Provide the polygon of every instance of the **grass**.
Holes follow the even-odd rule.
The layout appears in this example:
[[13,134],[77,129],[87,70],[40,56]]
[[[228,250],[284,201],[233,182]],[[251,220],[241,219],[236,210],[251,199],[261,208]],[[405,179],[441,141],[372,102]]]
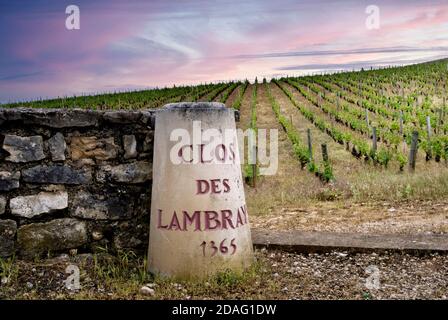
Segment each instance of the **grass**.
[[[203,281],[187,282],[148,277],[140,280],[138,269],[145,257],[141,256],[125,255],[120,258],[108,256],[103,253],[88,257],[81,255],[72,257],[64,261],[59,260],[34,262],[17,261],[13,262],[20,271],[17,277],[5,285],[0,285],[0,299],[39,299],[43,300],[62,299],[99,299],[104,300],[121,299],[132,300],[155,299],[175,299],[184,300],[205,299],[209,300],[236,299],[373,299],[383,298],[444,299],[446,284],[444,275],[447,257],[436,254],[416,257],[397,253],[376,255],[366,254],[349,254],[344,258],[335,253],[317,254],[296,254],[262,249],[255,252],[257,261],[243,273],[224,271]],[[379,290],[371,291],[365,287],[366,276],[365,269],[372,264],[381,266],[381,276],[383,281],[394,285],[384,286]],[[68,264],[76,264],[81,271],[80,289],[76,291],[67,290],[62,284],[67,275],[64,271]],[[107,270],[112,263],[117,268],[107,275],[99,274],[94,262],[96,256],[97,266]],[[144,284],[154,288],[154,295],[144,295],[139,291]],[[412,290],[416,285],[424,290]],[[427,275],[422,279],[421,274]]]
[[399,173],[395,171],[387,170],[363,170],[359,172],[356,177],[353,177],[350,184],[353,195],[355,201],[389,200],[396,201],[412,199],[417,200],[428,200],[446,198],[448,194],[448,168],[428,164],[425,168],[412,173],[407,172]]
[[171,88],[160,88],[145,90],[87,95],[68,97],[64,97],[46,100],[39,100],[24,102],[2,104],[0,107],[4,107],[8,108],[19,107],[46,108],[80,108],[96,110],[107,109],[132,109],[153,108],[160,107],[169,102],[174,102],[185,101],[185,99],[190,99],[197,100],[204,93],[212,92],[218,94],[222,91],[219,90],[226,88],[228,84],[221,84],[206,84],[194,86],[175,86]]
[[263,193],[258,193],[248,190],[247,202],[250,215],[262,216],[275,211],[279,212],[282,208],[293,207],[306,207],[322,201],[342,201],[346,204],[351,203],[372,203],[385,201],[398,202],[413,200],[420,200],[424,201],[446,199],[448,195],[448,168],[439,168],[430,165],[429,168],[413,173],[406,172],[400,173],[395,170],[389,169],[372,168],[352,173],[347,172],[342,182],[342,177],[336,182],[326,185],[320,185],[316,183],[312,185],[297,186],[297,177],[289,175],[282,176],[279,185],[270,189],[263,188],[263,179],[260,179],[258,188],[262,188]]
[[0,258],[0,281],[1,285],[9,283],[17,278],[18,272],[19,271],[17,266],[15,263],[15,257],[14,256],[4,259]]
[[[234,298],[252,290],[255,298],[260,297],[256,295],[260,288],[252,288],[255,282],[261,283],[265,281],[270,270],[264,259],[258,259],[246,270],[242,272],[234,272],[230,270],[224,270],[204,280],[182,281],[154,276],[147,272],[146,257],[123,251],[114,256],[104,253],[71,257],[69,261],[45,260],[29,262],[10,259],[0,261],[2,277],[8,277],[9,281],[4,285],[0,286],[0,298],[27,299],[164,299],[188,299],[192,297],[223,297]],[[64,270],[69,263],[74,263],[79,267],[81,289],[72,291],[65,288],[62,281],[68,276]],[[145,285],[149,285],[155,289],[155,296],[145,296],[139,290]],[[270,283],[266,287],[275,288],[275,283]],[[32,288],[27,288],[28,281],[33,284]]]

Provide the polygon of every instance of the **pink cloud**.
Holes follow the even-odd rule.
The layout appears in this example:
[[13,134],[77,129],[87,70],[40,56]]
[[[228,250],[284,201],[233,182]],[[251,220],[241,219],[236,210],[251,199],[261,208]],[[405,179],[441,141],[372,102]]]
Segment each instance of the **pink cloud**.
[[[29,13],[8,17],[5,23],[13,26],[3,48],[6,58],[2,58],[0,77],[11,80],[0,80],[0,101],[16,96],[62,95],[67,93],[103,91],[109,88],[156,86],[230,79],[241,79],[273,74],[281,67],[291,65],[346,63],[387,58],[399,58],[398,54],[388,53],[300,56],[255,59],[250,57],[238,59],[230,58],[239,55],[301,51],[332,50],[403,46],[425,47],[446,45],[448,41],[437,38],[447,33],[448,3],[435,3],[422,5],[412,1],[379,1],[381,12],[381,29],[368,31],[365,26],[365,3],[314,1],[231,1],[225,2],[195,1],[175,4],[167,1],[123,3],[111,0],[106,6],[90,4],[81,7],[81,31],[66,31],[64,25],[65,13],[50,12],[38,15]],[[420,57],[424,53],[407,53],[406,57]],[[29,77],[19,77],[28,73]]]

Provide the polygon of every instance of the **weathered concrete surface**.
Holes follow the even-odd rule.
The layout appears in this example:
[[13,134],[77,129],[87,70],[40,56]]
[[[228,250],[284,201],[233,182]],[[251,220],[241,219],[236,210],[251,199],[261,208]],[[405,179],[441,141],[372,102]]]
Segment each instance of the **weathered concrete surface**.
[[340,250],[356,252],[383,251],[405,251],[416,252],[423,251],[448,252],[448,235],[432,235],[418,234],[414,235],[384,234],[337,233],[325,232],[280,231],[271,231],[256,229],[252,231],[252,238],[254,245],[258,247],[277,248],[290,251],[307,253],[314,252],[327,252],[335,250]]
[[[218,103],[180,103],[166,106],[156,114],[154,146],[154,158],[153,187],[151,209],[150,241],[148,255],[149,270],[153,273],[183,279],[196,279],[205,278],[218,272],[228,269],[238,272],[250,266],[253,261],[253,249],[240,165],[234,115],[233,111]],[[185,144],[171,140],[173,132],[182,133]],[[206,132],[213,136],[201,137]],[[181,150],[192,150],[189,155]],[[190,133],[191,141],[185,134]],[[208,147],[208,152],[203,150]]]

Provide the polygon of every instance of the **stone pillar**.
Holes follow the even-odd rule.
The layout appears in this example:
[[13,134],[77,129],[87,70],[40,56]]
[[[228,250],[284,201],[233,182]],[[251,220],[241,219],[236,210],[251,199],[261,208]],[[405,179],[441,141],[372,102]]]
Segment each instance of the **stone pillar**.
[[240,163],[238,143],[235,124],[234,111],[219,103],[180,103],[167,105],[156,113],[154,151],[152,200],[148,262],[150,272],[182,279],[200,279],[227,269],[239,272],[250,266],[253,260],[253,250]]

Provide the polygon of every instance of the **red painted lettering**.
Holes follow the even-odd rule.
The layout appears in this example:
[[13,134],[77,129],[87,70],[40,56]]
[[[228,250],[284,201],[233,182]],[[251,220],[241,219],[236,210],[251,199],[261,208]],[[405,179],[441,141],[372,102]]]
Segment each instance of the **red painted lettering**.
[[224,193],[226,193],[230,192],[230,190],[229,179],[223,179]]
[[161,229],[165,229],[169,226],[165,225],[162,225],[162,213],[163,213],[161,209],[159,209],[158,212],[158,219],[157,228]]
[[214,179],[210,180],[211,183],[211,187],[212,193],[216,193],[215,194],[221,193],[221,190],[219,188],[219,182],[222,180],[220,179]]
[[[218,218],[218,213],[215,211],[205,211],[205,230],[213,230],[218,229],[221,227],[221,223]],[[211,222],[215,222],[214,223],[212,226]]]
[[226,148],[224,144],[220,144],[216,146],[215,150],[215,154],[216,158],[222,162],[225,162],[225,160],[227,156],[227,152]]
[[242,212],[244,216],[244,223],[246,224],[248,223],[247,216],[247,209],[246,205],[243,205],[241,208]]
[[[192,154],[193,150],[193,146],[191,145],[185,145],[187,146],[183,146],[180,150],[179,148],[178,155],[181,159],[182,157],[182,160],[186,162],[190,162],[190,164],[193,160],[193,156]],[[191,150],[191,158],[190,160],[186,160],[184,157],[184,148],[190,148]]]
[[205,194],[209,192],[210,188],[209,184],[207,180],[196,180],[197,182],[197,194]]
[[[173,211],[172,215],[168,218],[163,219],[164,214],[163,210],[159,209],[156,219],[157,220],[156,224],[158,229],[166,229],[172,231],[208,231],[219,230],[234,229],[244,225],[248,224],[247,205],[243,205],[236,210],[227,209],[219,210],[193,211],[181,210],[178,216],[177,211]],[[164,220],[170,223],[164,224],[163,220]]]
[[207,252],[210,252],[210,250],[206,250],[208,248],[212,249],[210,255],[212,258],[218,251],[223,255],[228,255],[231,246],[232,250],[230,254],[231,255],[232,255],[236,252],[237,248],[237,246],[235,243],[236,238],[232,238],[230,242],[230,248],[227,244],[227,239],[224,239],[220,242],[219,249],[218,248],[215,241],[210,241],[208,244],[205,240],[199,245],[202,249],[203,256],[205,257]]
[[205,160],[204,159],[204,147],[206,146],[205,144],[201,144],[200,147],[200,157],[201,163],[209,163],[213,161],[213,159]]
[[222,229],[227,229],[227,224],[233,229],[235,228],[231,219],[232,219],[232,211],[230,210],[221,210],[221,217],[222,225]]
[[[226,193],[230,192],[230,188],[229,179],[213,179],[209,180],[196,180],[197,184],[197,192],[196,194],[200,195],[209,193],[215,194]],[[222,184],[223,188],[220,188]]]
[[186,231],[187,229],[187,222],[190,226],[191,225],[194,223],[195,227],[194,231],[201,231],[200,215],[200,211],[195,211],[192,216],[189,215],[187,211],[183,211],[183,230]]
[[170,226],[169,224],[168,230],[177,230],[182,231],[182,227],[181,229],[180,225],[176,212],[174,211],[171,221]]
[[244,225],[243,218],[242,220],[241,213],[240,209],[238,209],[237,214],[237,218],[236,227],[239,227],[240,225]]
[[229,150],[230,154],[229,159],[234,161],[232,162],[235,163],[235,157],[236,159],[235,150],[234,151],[235,147],[233,143],[230,143],[229,146]]

